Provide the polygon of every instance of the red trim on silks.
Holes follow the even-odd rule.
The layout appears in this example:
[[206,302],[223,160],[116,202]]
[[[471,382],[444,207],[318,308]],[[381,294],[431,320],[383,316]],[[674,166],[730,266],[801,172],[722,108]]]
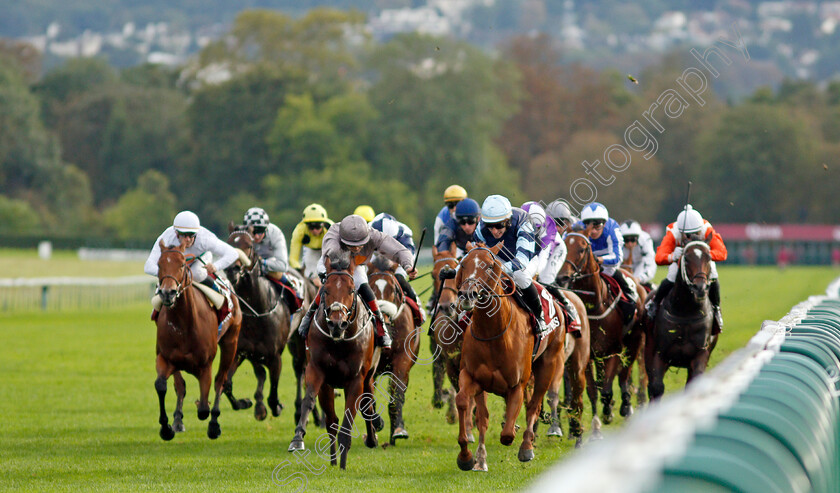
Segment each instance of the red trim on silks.
[[316,296],[313,301],[313,306],[318,307],[320,304],[321,300],[321,296],[322,290],[319,289],[317,292]]
[[298,294],[290,285],[284,284],[281,280],[266,276],[269,280],[282,288],[281,292],[286,293],[281,296],[286,300],[290,300],[295,305],[290,307],[293,313],[298,311],[301,307],[303,303],[303,300]]
[[231,311],[229,304],[226,299],[222,307],[216,310],[219,324],[223,323],[225,319]]
[[608,284],[610,291],[614,297],[620,294],[621,298],[625,301],[629,303],[633,303],[633,301],[629,299],[621,289],[620,285],[616,279],[600,271],[600,275],[604,281]]
[[374,321],[376,333],[377,336],[384,336],[385,329],[382,321],[382,317],[375,299],[368,302],[367,301],[367,305],[372,312],[374,317]]
[[423,313],[415,301],[409,297],[405,297],[404,300],[409,306],[411,309],[414,321],[415,326],[420,327],[424,322],[424,318]]
[[159,311],[153,309],[153,311],[151,315],[151,319],[152,321],[156,321],[158,319]]

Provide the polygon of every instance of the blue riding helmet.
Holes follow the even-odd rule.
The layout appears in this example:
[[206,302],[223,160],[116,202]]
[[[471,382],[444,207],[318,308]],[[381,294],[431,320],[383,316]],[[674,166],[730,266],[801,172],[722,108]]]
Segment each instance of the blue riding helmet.
[[468,217],[479,217],[481,211],[478,203],[474,200],[470,198],[462,199],[456,206],[455,211],[455,218]]

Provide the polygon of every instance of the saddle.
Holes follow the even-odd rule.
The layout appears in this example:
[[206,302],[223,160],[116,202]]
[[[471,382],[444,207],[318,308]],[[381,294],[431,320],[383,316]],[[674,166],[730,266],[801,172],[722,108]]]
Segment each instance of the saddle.
[[[281,279],[276,279],[269,276],[266,276],[275,286],[283,299],[289,308],[292,314],[296,313],[302,307],[303,299],[299,294],[303,288],[302,282],[297,278],[290,276],[286,276],[289,282],[288,284],[284,283]],[[296,283],[302,283],[299,285]]]
[[218,277],[214,279],[214,284],[220,292],[215,291],[206,285],[199,283],[193,283],[192,285],[204,294],[216,312],[218,323],[218,331],[217,338],[221,338],[227,323],[232,317],[233,304],[232,301],[232,289],[225,279]]
[[[617,280],[601,271],[599,274],[604,282],[606,282],[609,290],[613,298],[617,297],[619,298],[618,307],[622,314],[624,325],[627,325],[632,319],[635,313],[636,306],[636,302],[628,297],[621,289]],[[635,289],[635,285],[631,279],[626,276],[628,284],[631,289]]]

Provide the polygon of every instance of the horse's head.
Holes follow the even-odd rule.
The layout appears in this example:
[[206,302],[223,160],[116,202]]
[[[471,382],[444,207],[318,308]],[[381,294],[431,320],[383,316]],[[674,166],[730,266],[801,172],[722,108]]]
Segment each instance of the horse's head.
[[175,305],[176,300],[189,285],[190,280],[188,278],[190,271],[186,263],[186,257],[184,253],[185,245],[183,241],[178,246],[165,246],[162,240],[159,243],[161,255],[158,261],[158,280],[159,286],[157,290],[164,306],[171,307]]
[[680,263],[680,274],[682,281],[686,284],[696,301],[702,301],[707,295],[710,287],[711,261],[710,247],[704,241],[692,241],[685,246]]
[[351,259],[351,254],[345,250],[329,255],[326,260],[327,272],[322,295],[325,308],[326,323],[331,337],[335,340],[343,339],[346,331],[356,319],[359,311],[353,278],[353,273],[355,266]]
[[368,275],[371,286],[377,299],[388,300],[396,300],[400,289],[398,286],[395,275],[398,265],[390,260],[379,254],[374,254],[369,262],[370,268]]
[[450,319],[454,319],[456,310],[456,303],[458,299],[456,285],[454,280],[458,263],[456,259],[456,244],[453,242],[449,250],[439,252],[435,249],[433,252],[434,265],[433,270],[433,276],[435,288],[435,292],[440,293],[438,299],[438,312],[442,313]]
[[592,252],[590,240],[584,235],[579,233],[574,232],[566,234],[564,241],[567,248],[567,255],[565,261],[556,278],[558,285],[568,289],[576,280],[591,276],[597,272],[597,263]]
[[227,243],[237,249],[239,254],[239,259],[229,266],[225,271],[227,278],[231,281],[234,286],[238,285],[241,279],[250,273],[249,268],[254,269],[260,264],[257,261],[257,256],[253,234],[253,226],[237,226],[230,222],[228,228],[230,233],[228,238]]
[[502,292],[501,281],[503,274],[501,264],[496,255],[503,245],[500,241],[492,250],[486,247],[477,247],[470,249],[461,261],[459,269],[455,278],[455,284],[458,290],[459,305],[462,310],[471,311],[474,307],[485,308],[496,300],[495,294]]

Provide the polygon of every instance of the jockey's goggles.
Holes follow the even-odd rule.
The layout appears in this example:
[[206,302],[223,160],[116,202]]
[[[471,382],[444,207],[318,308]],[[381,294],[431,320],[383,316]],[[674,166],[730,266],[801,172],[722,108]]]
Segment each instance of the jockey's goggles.
[[508,228],[511,224],[509,220],[505,221],[504,221],[497,223],[487,223],[487,227],[490,229],[503,229]]
[[177,234],[184,237],[189,238],[195,237],[196,233],[196,232],[177,231]]
[[553,219],[555,223],[558,227],[565,227],[568,225],[570,221],[564,218],[553,218]]
[[605,221],[604,220],[596,219],[592,219],[588,220],[584,220],[583,222],[585,226],[589,226],[591,225],[594,227],[601,227],[605,225]]
[[638,242],[638,237],[636,236],[625,236],[624,238],[624,242],[627,243],[631,243],[629,242],[636,243]]
[[456,200],[454,201],[449,201],[445,202],[446,207],[449,209],[455,208],[456,206],[460,201]]
[[478,219],[475,217],[462,217],[457,220],[458,224],[461,225],[472,225],[477,223]]
[[309,222],[311,223],[307,223],[307,228],[310,230],[315,230],[320,229],[324,227],[324,224],[321,222]]
[[253,229],[253,233],[254,235],[263,234],[266,232],[266,227],[264,226],[254,226]]

